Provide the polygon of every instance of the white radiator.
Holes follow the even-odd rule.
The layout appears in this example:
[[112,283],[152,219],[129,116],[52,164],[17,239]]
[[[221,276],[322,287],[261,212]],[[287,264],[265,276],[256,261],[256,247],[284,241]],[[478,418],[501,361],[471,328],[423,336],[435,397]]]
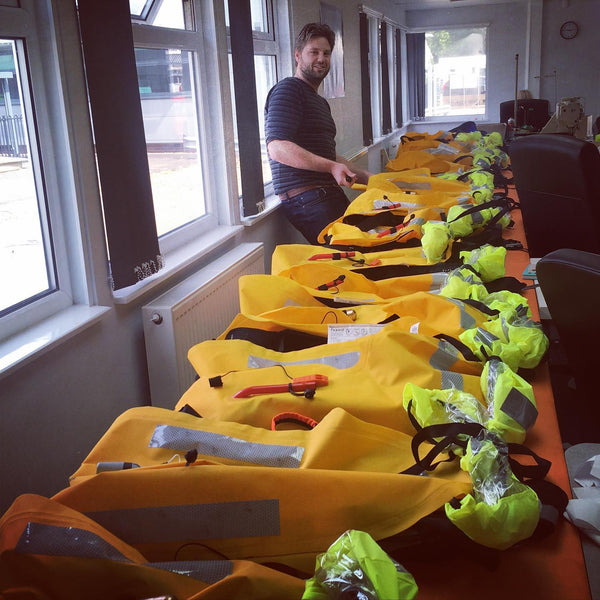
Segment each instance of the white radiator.
[[262,243],[244,243],[213,262],[143,307],[142,314],[152,405],[172,409],[181,396],[195,380],[196,375],[187,358],[188,349],[199,342],[215,338],[223,332],[239,312],[239,297],[238,278],[244,274],[264,274],[264,249]]

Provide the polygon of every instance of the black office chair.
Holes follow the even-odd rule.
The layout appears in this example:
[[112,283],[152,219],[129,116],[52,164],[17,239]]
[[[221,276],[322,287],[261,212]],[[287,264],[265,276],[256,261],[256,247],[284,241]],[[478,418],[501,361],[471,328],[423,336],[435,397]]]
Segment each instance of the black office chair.
[[[523,128],[530,129],[536,132],[541,130],[547,123],[551,117],[549,105],[549,101],[544,99],[519,99],[517,102],[517,115],[516,124],[517,128]],[[514,118],[514,100],[500,102],[500,123],[507,123],[509,118]]]
[[594,144],[568,135],[554,134],[535,134],[515,139],[510,145],[509,152],[515,185],[522,212],[522,217],[530,256],[538,258],[558,248],[571,248],[600,254],[600,153]]
[[572,249],[559,249],[543,257],[538,261],[536,269],[537,278],[548,307],[552,322],[558,334],[558,342],[564,353],[568,364],[566,372],[574,378],[575,390],[563,388],[562,392],[555,390],[555,396],[563,440],[571,443],[590,442],[600,442],[600,349],[600,314],[598,310],[600,295],[600,255]]

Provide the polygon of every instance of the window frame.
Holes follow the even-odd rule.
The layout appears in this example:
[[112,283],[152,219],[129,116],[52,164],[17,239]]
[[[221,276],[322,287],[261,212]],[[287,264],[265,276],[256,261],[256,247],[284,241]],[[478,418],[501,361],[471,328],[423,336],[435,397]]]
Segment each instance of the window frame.
[[[190,52],[192,57],[192,67],[195,85],[192,94],[197,117],[198,149],[202,171],[206,213],[200,217],[174,230],[159,236],[159,246],[163,255],[171,252],[223,224],[229,222],[231,218],[228,204],[216,201],[219,196],[219,186],[213,181],[217,178],[207,176],[207,165],[213,163],[214,157],[211,149],[218,147],[218,129],[221,119],[216,122],[212,121],[211,99],[208,93],[209,86],[199,84],[211,78],[206,62],[207,48],[205,40],[206,29],[201,25],[208,20],[202,18],[203,10],[200,2],[193,0],[193,13],[195,17],[195,27],[191,29],[176,29],[159,27],[132,21],[134,47],[157,49],[173,48]],[[214,39],[213,34],[207,39]],[[211,127],[211,121],[215,126]]]
[[[486,89],[487,91],[489,44],[490,22],[484,23],[471,23],[456,25],[437,26],[414,28],[410,28],[410,33],[426,33],[436,31],[460,30],[473,29],[485,29],[485,48],[486,64],[485,68],[486,78]],[[469,113],[450,115],[430,116],[426,116],[419,120],[421,123],[432,122],[440,122],[440,123],[472,120],[477,121],[486,121],[488,118],[488,95],[486,91],[485,105],[483,113]],[[427,88],[426,91],[426,102],[425,111],[427,108]]]
[[64,108],[57,104],[56,91],[47,83],[54,77],[59,77],[55,53],[45,45],[37,34],[38,4],[29,0],[23,0],[21,8],[0,6],[0,38],[15,40],[22,84],[21,89],[21,99],[27,124],[29,150],[43,235],[49,282],[49,289],[29,298],[9,309],[0,319],[2,332],[0,340],[4,340],[29,327],[67,308],[79,299],[87,303],[90,299],[87,291],[73,289],[71,272],[82,274],[82,266],[67,249],[69,244],[75,243],[80,248],[81,242],[67,230],[64,209],[65,201],[61,201],[73,181],[67,158],[69,150],[64,145],[66,130]]

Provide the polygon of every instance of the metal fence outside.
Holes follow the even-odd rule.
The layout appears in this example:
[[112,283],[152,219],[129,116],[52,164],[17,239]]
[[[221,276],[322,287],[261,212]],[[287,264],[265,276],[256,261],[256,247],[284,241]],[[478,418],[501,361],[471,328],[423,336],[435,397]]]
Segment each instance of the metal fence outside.
[[27,147],[22,115],[14,115],[12,116],[0,116],[0,156],[17,157],[27,157]]

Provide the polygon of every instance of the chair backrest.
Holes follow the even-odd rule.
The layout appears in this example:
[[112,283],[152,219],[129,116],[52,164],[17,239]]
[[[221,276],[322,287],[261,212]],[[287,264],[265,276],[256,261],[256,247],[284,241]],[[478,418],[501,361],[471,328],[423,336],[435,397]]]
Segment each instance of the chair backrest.
[[[545,99],[519,99],[517,102],[517,114],[516,127],[521,128],[527,126],[531,128],[535,131],[540,131],[550,119],[549,101]],[[507,123],[509,118],[514,118],[514,100],[500,102],[500,122]]]
[[575,381],[576,387],[575,399],[567,409],[574,414],[569,415],[571,419],[583,416],[578,423],[580,437],[578,441],[600,441],[600,400],[598,348],[600,337],[600,314],[598,310],[598,298],[600,298],[600,255],[572,249],[559,249],[541,258],[536,265],[536,275],[569,365],[569,369]]
[[509,148],[509,152],[515,185],[520,204],[529,253],[533,257],[541,257],[558,248],[569,248],[600,253],[600,154],[597,147],[593,144],[571,136],[558,134],[535,134],[514,139]]

